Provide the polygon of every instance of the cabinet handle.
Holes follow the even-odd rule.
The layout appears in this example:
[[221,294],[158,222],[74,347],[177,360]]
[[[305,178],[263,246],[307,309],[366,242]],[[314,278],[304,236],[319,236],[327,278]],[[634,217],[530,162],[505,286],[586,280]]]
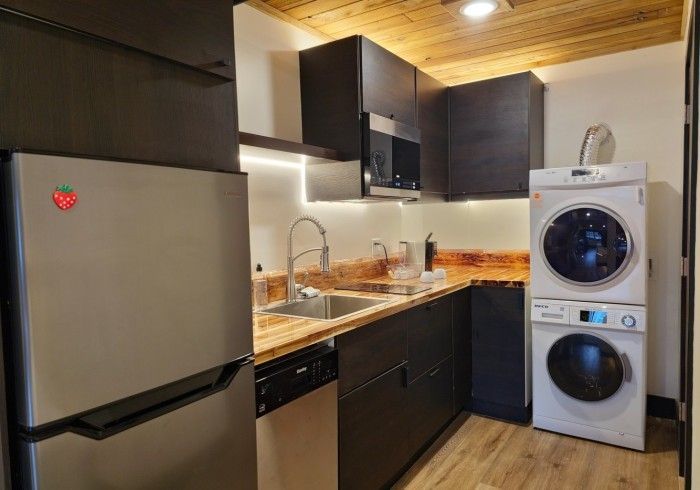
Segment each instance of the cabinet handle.
[[409,371],[408,364],[405,364],[402,369],[403,378],[402,380],[404,389],[408,387],[409,373]]
[[431,310],[439,304],[439,302],[434,302],[436,303],[429,304],[427,307],[426,305],[426,310]]
[[228,58],[218,60],[214,61],[197,65],[196,64],[197,68],[204,69],[211,69],[219,67],[225,67],[232,66],[232,59]]
[[439,367],[436,368],[427,375],[431,378],[433,378],[439,372],[441,368]]

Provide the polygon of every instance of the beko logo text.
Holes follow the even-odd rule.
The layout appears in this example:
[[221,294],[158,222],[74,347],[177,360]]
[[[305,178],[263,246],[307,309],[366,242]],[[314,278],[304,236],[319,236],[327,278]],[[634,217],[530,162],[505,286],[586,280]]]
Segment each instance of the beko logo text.
[[542,308],[546,309],[549,308],[549,305],[535,304],[534,303],[534,307],[537,308]]

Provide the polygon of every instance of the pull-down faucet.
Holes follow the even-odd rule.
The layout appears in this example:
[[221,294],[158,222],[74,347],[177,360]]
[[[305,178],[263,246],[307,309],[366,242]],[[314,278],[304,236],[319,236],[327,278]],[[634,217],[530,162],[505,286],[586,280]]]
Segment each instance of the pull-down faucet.
[[[313,251],[321,251],[320,262],[321,272],[325,273],[330,272],[329,261],[329,248],[326,242],[325,229],[318,219],[309,215],[303,215],[293,220],[290,224],[287,243],[288,256],[287,259],[288,272],[287,283],[287,302],[292,302],[296,301],[296,289],[294,275],[294,263],[300,256]],[[293,255],[292,246],[292,239],[295,226],[302,221],[309,221],[316,225],[323,239],[323,243],[322,247],[311,248],[304,251],[295,256]]]

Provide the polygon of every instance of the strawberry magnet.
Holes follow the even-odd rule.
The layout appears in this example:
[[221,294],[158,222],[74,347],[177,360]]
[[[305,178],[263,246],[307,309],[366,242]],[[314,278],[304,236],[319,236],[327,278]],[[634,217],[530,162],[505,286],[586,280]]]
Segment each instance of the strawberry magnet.
[[55,204],[62,210],[68,210],[74,206],[77,203],[78,197],[76,193],[70,185],[59,185],[55,190],[52,197]]

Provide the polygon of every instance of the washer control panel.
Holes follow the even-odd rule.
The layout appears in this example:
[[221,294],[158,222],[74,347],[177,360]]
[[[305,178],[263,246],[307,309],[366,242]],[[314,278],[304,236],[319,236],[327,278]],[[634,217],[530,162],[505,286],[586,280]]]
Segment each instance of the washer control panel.
[[646,328],[646,308],[639,306],[611,305],[596,303],[581,303],[569,301],[539,300],[533,298],[531,316],[533,323],[544,323],[607,329],[644,332]]

